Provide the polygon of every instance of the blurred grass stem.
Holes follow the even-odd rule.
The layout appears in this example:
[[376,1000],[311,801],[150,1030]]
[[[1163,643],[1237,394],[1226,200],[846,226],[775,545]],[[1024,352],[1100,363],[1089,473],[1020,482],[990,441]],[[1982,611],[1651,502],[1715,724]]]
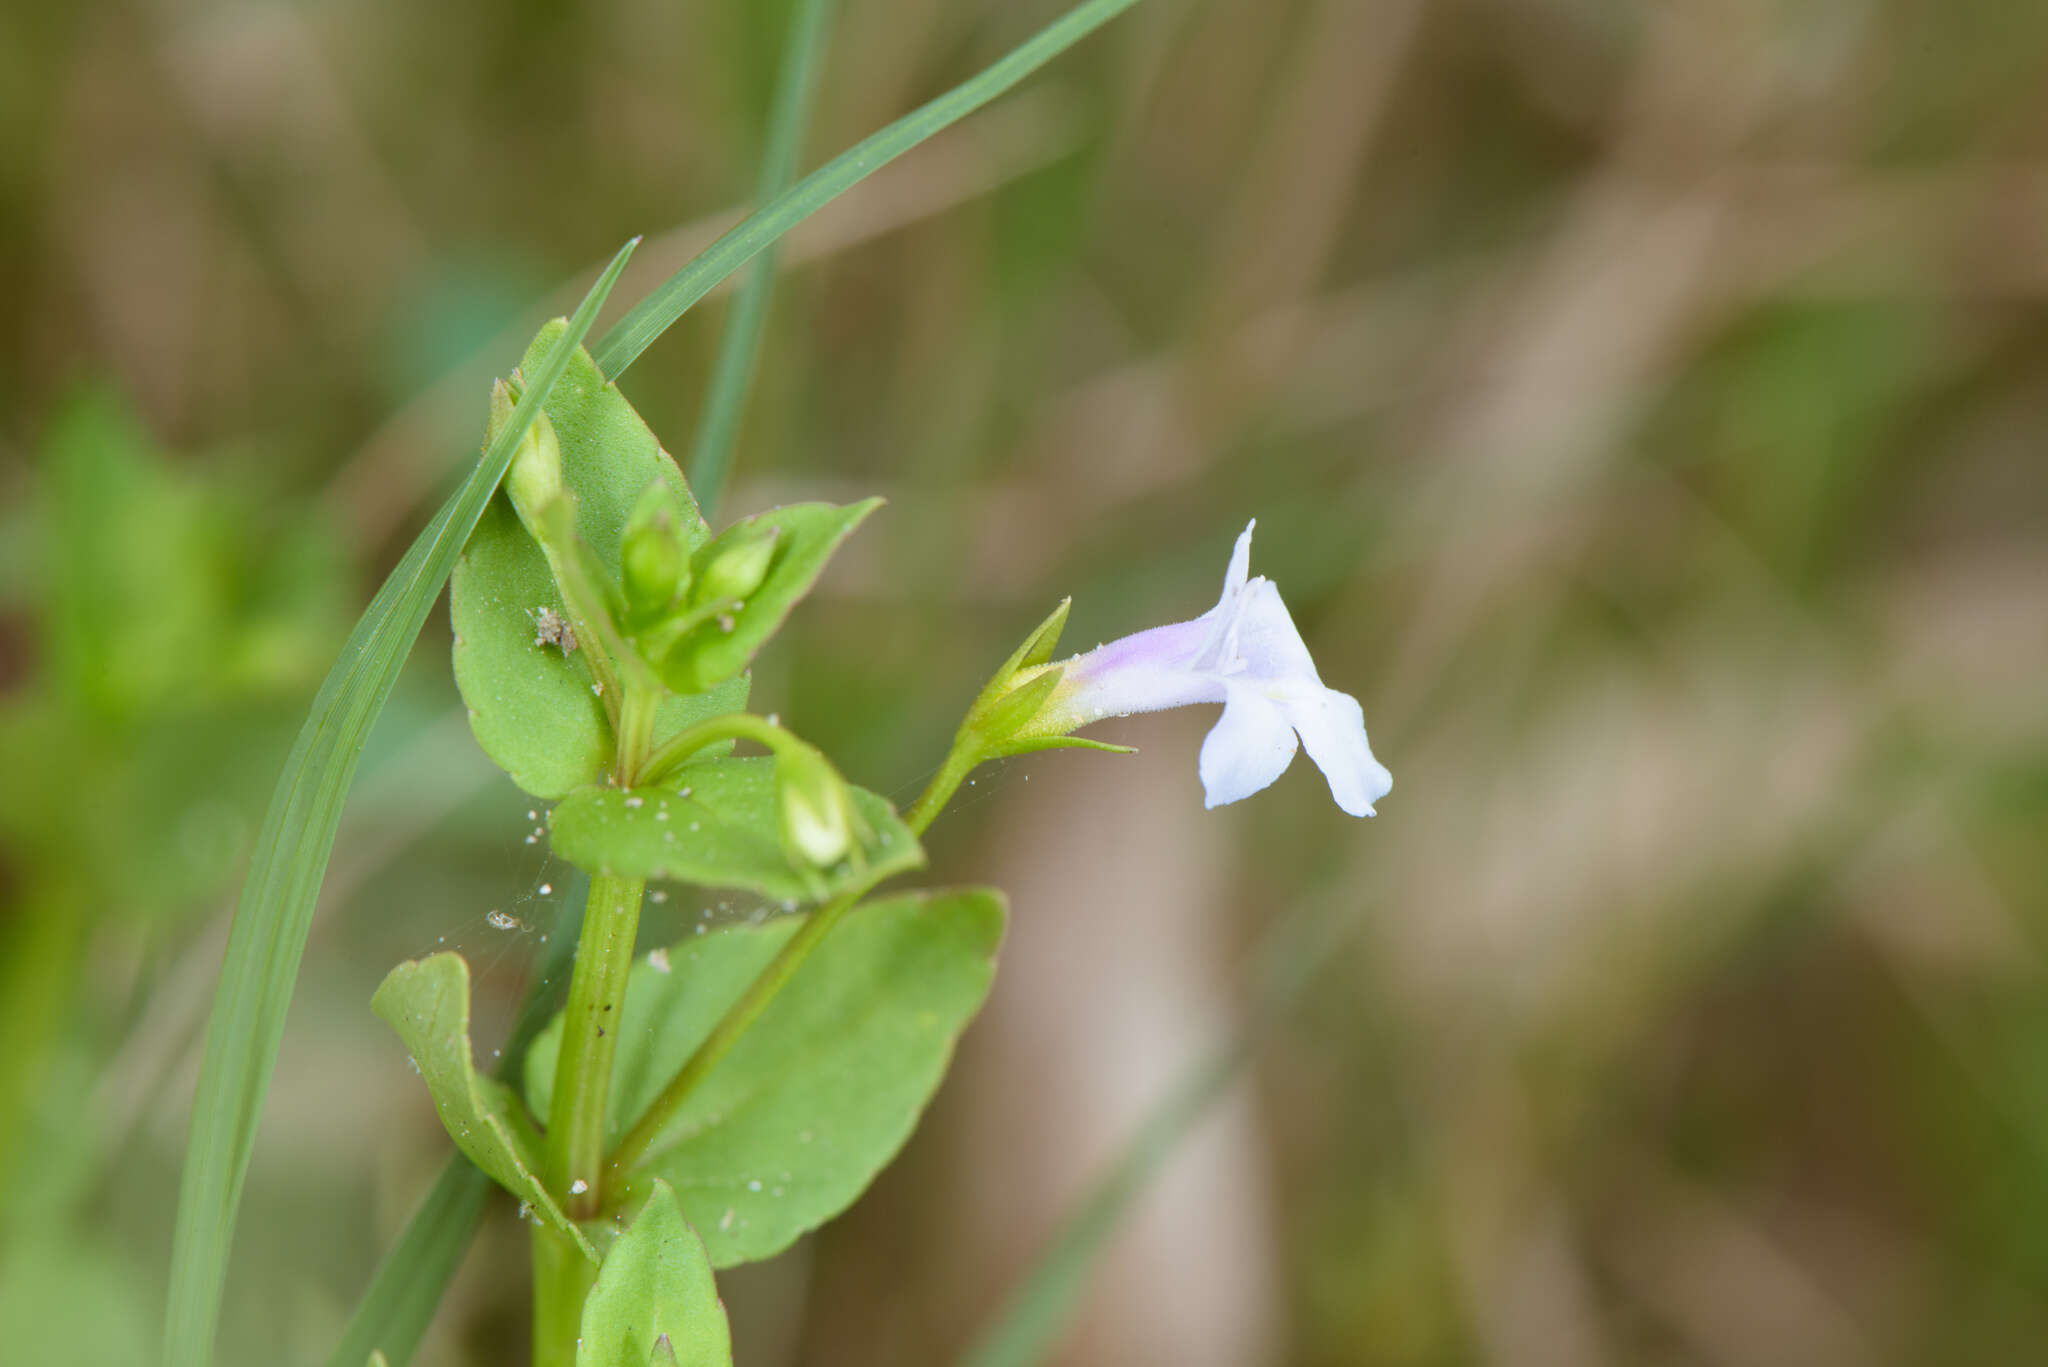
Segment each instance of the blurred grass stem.
[[[703,517],[713,519],[726,482],[739,423],[751,385],[776,274],[778,248],[772,244],[761,251],[733,303],[714,368],[690,464],[689,479]],[[758,185],[757,201],[766,204],[784,191],[792,179],[803,131],[808,122],[835,6],[833,0],[800,0],[785,47]]]
[[849,148],[749,216],[647,296],[604,336],[592,353],[598,369],[614,381],[638,356],[720,281],[838,195],[941,130],[1001,95],[1072,45],[1135,5],[1138,0],[1085,0],[981,72]]

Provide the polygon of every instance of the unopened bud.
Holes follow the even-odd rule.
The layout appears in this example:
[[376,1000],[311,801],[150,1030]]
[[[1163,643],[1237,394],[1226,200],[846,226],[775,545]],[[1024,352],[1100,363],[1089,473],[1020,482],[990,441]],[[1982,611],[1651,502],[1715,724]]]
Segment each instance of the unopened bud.
[[698,551],[690,563],[695,576],[691,595],[695,602],[706,603],[743,599],[757,590],[766,578],[776,550],[781,527],[755,520],[734,525]]
[[857,850],[860,820],[845,783],[820,752],[799,742],[792,742],[778,751],[775,768],[783,843],[793,859],[817,868],[829,868]]
[[667,608],[685,582],[687,559],[666,488],[658,482],[644,493],[628,522],[621,550],[621,579],[629,612],[635,617],[650,618]]
[[[560,445],[550,419],[543,410],[537,414],[514,454],[505,481],[506,490],[522,522],[537,539],[542,539],[543,510],[563,493]],[[501,380],[493,396],[494,411],[505,388]]]

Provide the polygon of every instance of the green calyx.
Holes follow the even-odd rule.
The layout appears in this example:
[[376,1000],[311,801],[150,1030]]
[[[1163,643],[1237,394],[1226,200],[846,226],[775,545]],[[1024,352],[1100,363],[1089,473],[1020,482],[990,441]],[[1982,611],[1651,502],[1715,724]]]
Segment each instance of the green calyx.
[[969,756],[973,763],[1054,748],[1082,748],[1129,754],[1131,748],[1061,735],[1034,734],[1033,727],[1064,680],[1064,666],[1047,664],[1056,648],[1072,602],[1066,598],[1027,636],[975,699],[955,739],[955,754]]
[[929,787],[904,817],[911,830],[921,833],[971,771],[986,761],[1057,748],[1077,748],[1130,754],[1129,748],[1038,729],[1048,707],[1058,695],[1065,678],[1065,666],[1048,664],[1068,617],[1071,599],[1064,599],[1019,645],[978,694],[957,731],[950,752]]

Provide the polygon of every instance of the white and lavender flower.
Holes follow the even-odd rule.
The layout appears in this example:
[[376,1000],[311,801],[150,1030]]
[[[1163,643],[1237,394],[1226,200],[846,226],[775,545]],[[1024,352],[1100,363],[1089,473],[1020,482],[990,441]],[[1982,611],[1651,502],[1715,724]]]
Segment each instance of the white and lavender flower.
[[1276,587],[1265,577],[1248,577],[1252,523],[1237,540],[1219,604],[1196,620],[1144,630],[1065,661],[1018,672],[1013,688],[1050,669],[1063,670],[1058,683],[1026,728],[1027,735],[1060,736],[1101,719],[1204,703],[1222,703],[1225,711],[1201,748],[1199,771],[1208,808],[1238,801],[1270,785],[1288,768],[1299,744],[1322,771],[1338,806],[1354,816],[1371,816],[1376,801],[1391,790],[1391,776],[1370,752],[1360,704],[1350,695],[1325,687]]

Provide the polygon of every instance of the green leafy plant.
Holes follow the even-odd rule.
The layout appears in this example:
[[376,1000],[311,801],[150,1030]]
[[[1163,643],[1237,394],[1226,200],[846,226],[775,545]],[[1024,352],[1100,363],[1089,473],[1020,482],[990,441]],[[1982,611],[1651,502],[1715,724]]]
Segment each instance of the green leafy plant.
[[[917,835],[935,808],[908,825],[884,799],[851,786],[820,752],[774,720],[746,712],[746,667],[820,576],[832,552],[877,505],[797,505],[710,534],[681,474],[622,396],[580,351],[570,355],[511,457],[503,494],[482,513],[452,576],[455,670],[480,745],[529,794],[555,802],[546,822],[552,848],[592,878],[568,1001],[527,1052],[524,1098],[476,1071],[468,1034],[468,970],[444,953],[394,969],[374,1002],[410,1050],[457,1149],[515,1197],[534,1222],[536,1361],[572,1363],[585,1320],[679,1256],[706,1269],[768,1256],[851,1203],[907,1137],[988,985],[1004,913],[998,894],[975,890],[861,904],[868,888],[924,863]],[[724,928],[633,962],[645,884],[666,879],[757,894],[788,910],[824,903],[811,917]],[[542,329],[519,372],[493,394],[490,442],[502,443],[528,387],[523,375],[551,361],[568,331],[560,322]],[[612,1238],[628,1209],[691,1222],[699,1233],[651,1264],[644,1240]],[[682,1361],[703,1353],[717,1315],[675,1313],[659,1332]],[[736,741],[768,750],[767,756],[733,754]]]
[[[747,667],[822,574],[832,553],[877,505],[795,505],[741,521],[714,535],[701,521],[685,480],[625,400],[582,352],[557,363],[568,327],[556,322],[536,337],[526,364],[556,370],[556,381],[512,454],[503,493],[478,520],[451,587],[456,674],[479,744],[532,796],[554,801],[545,825],[553,850],[591,878],[567,1002],[525,1053],[523,1094],[476,1071],[469,1036],[468,969],[446,952],[393,969],[373,1003],[406,1044],[457,1149],[520,1202],[532,1225],[537,1364],[593,1362],[593,1325],[630,1360],[664,1350],[680,1361],[723,1361],[726,1328],[698,1293],[713,1269],[771,1256],[852,1203],[907,1139],[988,988],[1006,911],[999,893],[976,888],[864,901],[879,883],[924,865],[919,839],[967,773],[988,758],[1077,743],[1069,733],[1107,714],[1218,700],[1226,709],[1201,758],[1211,803],[1242,798],[1278,777],[1301,735],[1341,805],[1367,815],[1389,781],[1371,756],[1355,701],[1322,685],[1269,581],[1249,577],[1250,530],[1238,542],[1218,608],[1191,622],[1148,630],[1055,665],[1064,604],[1026,638],[973,703],[931,785],[907,814],[845,780],[822,752],[774,719],[747,712]],[[762,924],[725,925],[635,959],[646,884],[667,881],[756,894],[786,913]],[[490,443],[502,446],[527,389],[521,372],[493,391]]]
[[[799,220],[881,164],[999,93],[1133,1],[1090,0],[984,72],[782,191],[635,308],[591,351],[582,342],[632,250],[623,248],[573,317],[548,323],[489,396],[482,461],[386,584],[327,681],[279,785],[237,916],[209,1033],[181,1199],[166,1356],[180,1367],[208,1357],[232,1219],[309,917],[357,751],[443,578],[449,579],[454,672],[478,745],[518,786],[546,804],[549,848],[589,876],[566,1001],[530,1011],[497,1078],[479,1072],[470,1033],[470,970],[445,952],[393,968],[372,1003],[408,1051],[465,1166],[443,1176],[377,1279],[331,1361],[407,1361],[491,1182],[514,1196],[532,1226],[533,1360],[541,1367],[731,1361],[712,1270],[770,1256],[852,1204],[907,1139],[990,985],[1006,907],[992,889],[954,889],[868,899],[880,883],[923,867],[922,835],[976,764],[1058,745],[1110,748],[1069,734],[1103,716],[1194,702],[1226,703],[1201,762],[1212,804],[1245,796],[1277,778],[1302,738],[1345,808],[1365,815],[1386,787],[1351,698],[1323,687],[1268,581],[1248,578],[1248,530],[1214,611],[1052,664],[1066,605],[1033,631],[975,700],[926,793],[905,812],[845,780],[826,754],[774,717],[749,712],[749,669],[880,501],[782,506],[713,531],[683,474],[614,381],[681,311]],[[649,883],[750,893],[773,915],[638,953],[641,910]],[[697,450],[715,499],[769,278],[763,268],[738,313]],[[803,95],[784,89],[762,186],[775,193],[787,177]],[[810,83],[826,15],[814,2],[796,25],[785,82]]]

